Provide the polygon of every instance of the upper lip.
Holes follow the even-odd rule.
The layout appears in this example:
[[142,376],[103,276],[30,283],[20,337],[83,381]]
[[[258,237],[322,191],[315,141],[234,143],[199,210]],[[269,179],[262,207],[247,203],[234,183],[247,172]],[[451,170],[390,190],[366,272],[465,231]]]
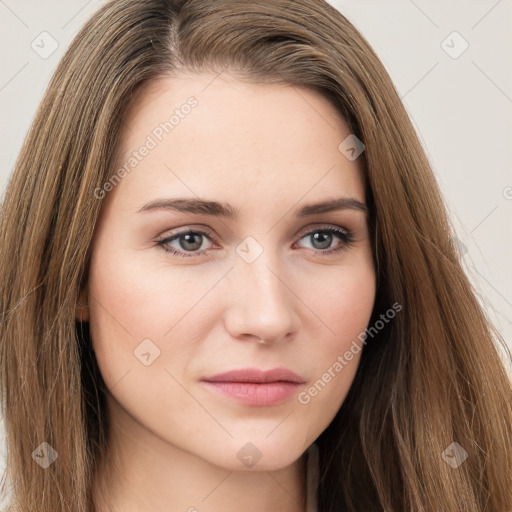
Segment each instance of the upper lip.
[[297,383],[304,383],[306,380],[294,372],[285,368],[276,368],[268,370],[263,370],[256,368],[242,368],[244,369],[233,370],[207,377],[203,378],[202,381],[217,382],[243,382],[266,383],[282,381]]

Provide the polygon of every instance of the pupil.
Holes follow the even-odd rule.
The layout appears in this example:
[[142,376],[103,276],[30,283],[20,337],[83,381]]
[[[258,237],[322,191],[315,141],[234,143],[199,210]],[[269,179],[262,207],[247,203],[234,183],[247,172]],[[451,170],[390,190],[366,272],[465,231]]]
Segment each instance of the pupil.
[[[179,242],[183,249],[188,250],[198,250],[201,245],[201,236],[203,235],[196,233],[197,234],[192,234],[188,233],[190,234],[185,234],[182,238],[186,241],[183,243]],[[191,246],[186,244],[192,244],[192,246]],[[194,238],[196,239],[194,243]]]
[[325,249],[330,247],[332,240],[332,234],[324,231],[319,231],[313,235],[313,238],[315,242],[320,242],[320,244],[324,246],[320,247],[316,247],[320,249]]

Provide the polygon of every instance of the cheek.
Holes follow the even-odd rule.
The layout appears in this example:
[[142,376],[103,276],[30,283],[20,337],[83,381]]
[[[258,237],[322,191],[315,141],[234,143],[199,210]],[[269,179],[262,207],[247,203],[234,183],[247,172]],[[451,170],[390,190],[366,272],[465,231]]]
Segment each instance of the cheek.
[[[150,281],[142,275],[141,268],[135,266],[129,258],[116,251],[116,244],[110,244],[101,238],[96,246],[91,259],[89,278],[90,328],[93,346],[105,383],[110,387],[118,381],[124,373],[132,369],[136,361],[134,351],[143,340],[155,340],[162,334],[155,322],[159,312],[153,308],[162,298],[155,294]],[[155,348],[153,348],[153,358],[155,355]]]
[[373,266],[369,260],[361,260],[359,264],[341,269],[335,279],[332,278],[320,286],[309,286],[308,305],[319,319],[321,326],[314,348],[309,349],[312,368],[312,378],[308,388],[298,395],[298,402],[311,409],[311,416],[317,416],[327,426],[334,416],[343,402],[351,386],[358,367],[363,347],[364,334],[369,322],[373,308],[376,288],[375,276]]
[[[373,308],[376,290],[375,274],[372,262],[369,258],[363,258],[351,265],[341,267],[335,272],[331,272],[315,284],[311,282],[306,284],[308,289],[307,296],[307,304],[323,325],[325,333],[322,337],[323,343],[323,353],[332,355],[332,351],[342,350],[367,327]],[[302,293],[306,295],[306,288]]]
[[[92,256],[89,277],[90,329],[94,350],[106,384],[115,384],[128,370],[139,369],[141,365],[140,355],[150,353],[145,358],[151,360],[151,368],[181,367],[188,361],[196,348],[196,343],[203,328],[202,318],[196,317],[201,308],[196,306],[220,277],[211,273],[191,279],[190,275],[175,269],[164,269],[161,262],[148,264],[147,258],[137,254],[128,255],[117,253],[114,245],[98,244],[97,251]],[[172,339],[172,348],[168,343]]]
[[91,306],[91,318],[94,322],[98,330],[106,331],[111,330],[121,333],[120,340],[131,338],[134,341],[141,338],[161,335],[161,326],[154,323],[158,317],[162,325],[171,319],[166,319],[161,313],[165,310],[170,313],[178,302],[172,292],[163,297],[156,273],[152,275],[145,265],[139,262],[140,258],[120,251],[116,251],[115,245],[101,240],[96,249],[91,260],[89,283]]
[[116,322],[136,338],[152,336],[161,337],[190,312],[194,306],[218,281],[220,273],[197,268],[192,271],[186,267],[180,268],[167,265],[164,258],[151,258],[143,251],[119,251],[116,255],[115,248],[106,245],[97,249],[98,257],[92,257],[89,284],[94,306],[96,297],[96,309],[100,317],[110,316],[109,322]]

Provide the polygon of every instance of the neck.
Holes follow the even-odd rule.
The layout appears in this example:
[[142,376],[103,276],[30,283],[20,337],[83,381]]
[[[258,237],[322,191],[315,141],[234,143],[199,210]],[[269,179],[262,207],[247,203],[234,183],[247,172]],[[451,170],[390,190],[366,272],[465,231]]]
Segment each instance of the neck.
[[107,394],[109,417],[109,440],[108,449],[95,474],[93,485],[93,493],[98,512],[140,512],[148,510],[155,512],[215,512],[219,510],[226,512],[239,512],[242,504],[245,512],[260,512],[264,510],[278,510],[284,512],[304,512],[306,505],[306,472],[304,455],[288,467],[272,471],[258,471],[253,469],[244,471],[233,471],[217,466],[195,454],[184,451],[148,431]]

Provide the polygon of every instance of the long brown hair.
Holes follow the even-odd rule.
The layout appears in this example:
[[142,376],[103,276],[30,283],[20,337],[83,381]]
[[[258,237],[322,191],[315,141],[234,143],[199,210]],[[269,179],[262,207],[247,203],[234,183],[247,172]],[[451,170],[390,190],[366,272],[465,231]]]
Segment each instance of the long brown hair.
[[[512,386],[497,348],[503,340],[486,317],[459,262],[443,200],[423,150],[391,80],[369,44],[344,16],[322,0],[217,0],[113,0],[98,11],[74,39],[51,80],[20,153],[3,202],[0,223],[0,361],[2,400],[8,451],[6,479],[12,483],[12,496],[22,512],[89,512],[95,509],[90,486],[100,457],[105,456],[108,427],[104,404],[105,388],[91,348],[87,327],[74,322],[79,291],[87,278],[89,250],[102,203],[94,192],[112,176],[123,116],[136,90],[149,81],[182,70],[235,73],[241,80],[309,87],[326,96],[365,146],[362,159],[378,285],[372,321],[397,301],[404,310],[365,345],[352,387],[336,417],[317,440],[320,456],[319,511],[505,512],[512,509]],[[34,451],[45,441],[59,454],[57,460],[44,470],[32,460]],[[467,459],[455,469],[446,463],[443,453],[455,441],[467,452]]]

